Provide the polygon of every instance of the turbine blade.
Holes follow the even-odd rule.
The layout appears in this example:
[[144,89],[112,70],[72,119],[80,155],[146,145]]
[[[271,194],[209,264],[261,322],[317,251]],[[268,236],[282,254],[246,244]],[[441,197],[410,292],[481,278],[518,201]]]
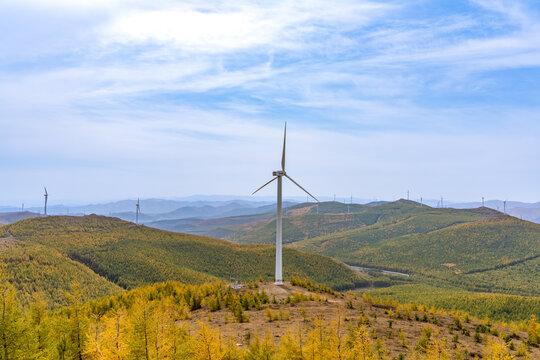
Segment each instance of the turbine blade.
[[48,195],[46,187],[44,187],[45,193],[45,195]]
[[285,171],[285,162],[286,144],[286,127],[287,123],[285,122],[284,139],[283,145],[282,160],[281,164],[282,166],[282,170]]
[[266,186],[272,182],[277,179],[277,176],[275,177],[263,185],[251,194],[253,195]]
[[285,175],[286,177],[301,189],[307,194],[311,197],[316,201],[318,202],[320,201],[316,198],[300,185],[289,176],[287,175]]

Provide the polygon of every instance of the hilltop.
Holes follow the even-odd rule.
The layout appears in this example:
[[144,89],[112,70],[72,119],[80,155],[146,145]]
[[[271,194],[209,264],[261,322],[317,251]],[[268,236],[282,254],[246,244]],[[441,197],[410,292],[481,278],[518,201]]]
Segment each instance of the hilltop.
[[[238,245],[222,240],[149,228],[114,218],[92,215],[83,217],[53,216],[27,219],[0,228],[0,234],[5,234],[1,241],[0,257],[5,265],[6,277],[24,294],[40,292],[44,298],[54,303],[63,303],[63,291],[68,289],[72,282],[77,282],[89,289],[88,300],[139,286],[162,281],[175,280],[191,284],[222,280],[228,281],[235,276],[240,280],[273,279],[275,255],[273,247],[261,245]],[[327,284],[337,289],[350,288],[362,283],[354,271],[343,264],[325,256],[305,253],[294,249],[284,249],[284,273],[286,277],[294,276],[309,277],[314,281]]]
[[42,216],[41,214],[29,211],[24,211],[22,212],[20,211],[18,212],[0,213],[0,225],[4,225],[19,221],[20,220],[37,217]]

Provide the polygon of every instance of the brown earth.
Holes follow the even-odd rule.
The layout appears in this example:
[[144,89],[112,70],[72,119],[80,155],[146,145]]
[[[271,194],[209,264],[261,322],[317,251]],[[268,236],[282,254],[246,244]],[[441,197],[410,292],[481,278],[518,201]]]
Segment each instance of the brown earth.
[[[234,316],[227,308],[211,313],[205,308],[193,312],[189,323],[195,324],[199,321],[205,322],[209,320],[212,327],[217,327],[225,338],[232,338],[240,346],[245,346],[248,338],[256,334],[263,338],[268,334],[278,342],[281,336],[290,331],[297,333],[301,329],[304,334],[310,330],[314,319],[319,318],[329,325],[340,317],[345,325],[344,329],[357,325],[359,318],[369,318],[369,331],[375,330],[378,337],[383,339],[389,352],[390,358],[413,352],[422,334],[422,329],[427,326],[431,327],[433,336],[439,336],[446,345],[450,353],[466,349],[472,358],[475,354],[480,357],[488,339],[493,340],[497,338],[490,334],[481,333],[481,343],[475,343],[475,329],[477,325],[487,325],[483,322],[472,319],[467,323],[462,317],[463,327],[470,333],[469,337],[458,330],[449,331],[454,324],[456,316],[446,313],[435,313],[439,324],[432,324],[432,312],[416,311],[409,311],[411,319],[390,317],[389,312],[396,312],[396,307],[380,304],[372,304],[350,293],[333,295],[311,293],[328,300],[323,302],[309,301],[292,304],[283,304],[288,294],[292,296],[295,291],[306,294],[310,293],[306,289],[286,284],[279,286],[267,282],[259,284],[259,291],[264,289],[271,299],[275,296],[277,301],[282,303],[268,305],[274,314],[281,312],[290,316],[289,320],[268,321],[265,314],[266,306],[259,310],[250,310],[245,312],[249,317],[249,322],[243,323],[234,322]],[[510,334],[514,331],[518,338],[512,340],[516,352],[527,338],[527,333],[499,325],[492,325],[490,329],[497,328],[499,334]],[[540,348],[531,347],[529,351],[532,359],[540,359]],[[404,332],[407,349],[402,346],[402,341],[398,336],[400,329]],[[429,320],[425,322],[415,320],[415,313],[421,320],[425,313]],[[458,342],[454,343],[453,338],[458,333]],[[237,291],[248,291],[244,288]],[[404,314],[403,308],[400,312]]]

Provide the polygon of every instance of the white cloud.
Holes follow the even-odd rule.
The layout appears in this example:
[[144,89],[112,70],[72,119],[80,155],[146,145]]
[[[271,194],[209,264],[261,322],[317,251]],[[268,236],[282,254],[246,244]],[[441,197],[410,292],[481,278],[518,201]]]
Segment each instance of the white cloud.
[[183,51],[191,53],[217,53],[243,50],[263,46],[288,49],[305,48],[305,41],[318,34],[350,28],[357,28],[370,23],[376,18],[391,10],[394,6],[364,1],[360,2],[352,1],[329,2],[323,1],[303,1],[268,3],[255,5],[251,2],[233,1],[204,6],[189,4],[171,6],[167,9],[155,10],[139,9],[120,14],[103,29],[103,38],[105,42],[117,42],[131,45],[139,43],[154,43],[177,47],[172,51]]

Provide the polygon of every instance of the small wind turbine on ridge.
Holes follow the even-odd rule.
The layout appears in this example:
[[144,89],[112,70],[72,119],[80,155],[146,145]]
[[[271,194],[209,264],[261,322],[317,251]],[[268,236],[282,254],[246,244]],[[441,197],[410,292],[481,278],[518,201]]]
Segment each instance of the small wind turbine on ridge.
[[138,197],[136,205],[136,223],[138,226],[138,221],[140,210],[140,202]]
[[45,194],[44,195],[44,200],[45,198],[44,205],[44,214],[46,217],[47,213],[47,207],[48,193],[46,187],[44,187]]
[[281,166],[281,170],[271,172],[274,177],[251,194],[253,195],[277,179],[277,207],[276,230],[276,256],[275,279],[275,285],[283,285],[282,270],[282,183],[283,177],[287,177],[292,182],[318,203],[318,199],[316,198],[301,186],[289,176],[287,174],[285,170],[286,139],[286,123],[285,121],[284,139]]

